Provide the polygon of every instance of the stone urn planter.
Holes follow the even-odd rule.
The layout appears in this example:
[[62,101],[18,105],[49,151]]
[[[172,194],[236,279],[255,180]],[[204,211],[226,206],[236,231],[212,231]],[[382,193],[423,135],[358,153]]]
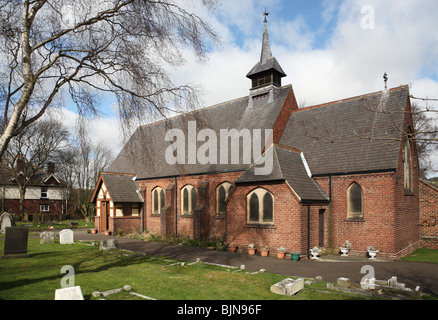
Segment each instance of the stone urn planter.
[[321,251],[318,247],[315,246],[315,247],[310,250],[311,256],[312,254],[311,259],[317,260],[318,258],[319,260],[318,256]]
[[368,252],[369,259],[375,259],[375,257],[379,251],[377,250],[373,247],[368,247],[367,250],[367,254]]
[[344,246],[340,247],[339,248],[342,254],[340,255],[343,256],[348,256],[348,252],[350,251],[352,244],[347,240],[344,244]]

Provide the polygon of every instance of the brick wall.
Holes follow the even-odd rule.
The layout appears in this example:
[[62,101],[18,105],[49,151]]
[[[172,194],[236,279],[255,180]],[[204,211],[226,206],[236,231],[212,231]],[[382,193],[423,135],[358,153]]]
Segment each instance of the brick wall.
[[[394,173],[383,173],[379,174],[369,174],[337,176],[332,177],[332,202],[326,215],[332,217],[326,221],[327,237],[327,243],[333,248],[337,248],[343,245],[346,240],[352,243],[352,252],[363,254],[366,252],[367,246],[375,246],[381,253],[394,253],[394,227],[395,223],[394,210],[395,197],[394,192]],[[347,216],[347,192],[351,184],[356,182],[361,186],[363,194],[363,219],[349,219]],[[329,195],[329,178],[317,178],[318,182],[323,188]]]
[[438,188],[424,181],[420,181],[420,217],[419,221],[421,238],[424,246],[429,248],[438,249]]
[[[175,179],[173,178],[137,181],[141,189],[142,195],[145,200],[144,207],[144,230],[165,235],[175,235],[177,230],[178,235],[205,240],[210,238],[221,239],[225,238],[226,224],[225,215],[216,215],[216,187],[225,182],[234,182],[243,172],[235,172],[233,173],[224,173],[205,175],[178,177],[176,182],[177,210],[177,222],[175,226]],[[181,189],[189,184],[193,186],[197,189],[197,211],[192,215],[181,215]],[[165,190],[165,206],[161,214],[157,215],[152,213],[152,191],[158,186]]]
[[[250,185],[237,185],[231,197],[227,207],[227,243],[237,243],[241,250],[245,250],[251,242],[259,249],[265,246],[270,248],[271,253],[275,253],[280,246],[284,247],[289,252],[295,252],[303,255],[307,255],[307,207],[300,205],[288,186],[284,183],[269,183],[258,186]],[[247,223],[247,195],[259,186],[271,192],[274,196],[274,223],[271,225],[253,225]],[[310,219],[311,229],[310,248],[318,243],[318,212],[320,207],[311,207]]]

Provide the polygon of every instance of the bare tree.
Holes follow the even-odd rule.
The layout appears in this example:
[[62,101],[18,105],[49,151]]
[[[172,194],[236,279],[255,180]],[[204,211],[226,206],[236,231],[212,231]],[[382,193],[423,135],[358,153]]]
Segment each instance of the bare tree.
[[173,68],[183,64],[183,50],[190,47],[201,61],[206,57],[206,48],[210,41],[217,42],[217,36],[206,21],[186,8],[198,3],[212,11],[215,7],[217,0],[173,0],[163,1],[141,0],[1,0],[0,5],[0,104],[3,130],[0,139],[0,159],[2,158],[11,139],[42,116],[48,108],[55,107],[60,103],[62,93],[69,94],[81,116],[95,115],[98,111],[96,92],[114,94],[117,98],[120,118],[125,123],[134,118],[152,114],[166,115],[169,110],[175,110],[182,101],[197,102],[196,90],[188,85],[173,85],[166,71],[169,66]]
[[68,132],[59,121],[50,119],[48,120],[40,120],[27,127],[18,135],[14,137],[11,141],[4,158],[2,159],[4,164],[8,167],[11,174],[19,188],[19,211],[20,215],[24,215],[24,204],[26,189],[33,178],[37,173],[45,168],[48,163],[58,150],[68,139]]
[[94,143],[84,139],[75,145],[71,145],[64,150],[60,159],[61,171],[65,180],[69,182],[71,198],[74,202],[76,208],[80,211],[87,223],[91,222],[95,212],[95,206],[90,202],[92,194],[100,172],[106,170],[112,162],[114,157],[110,149],[100,142]]

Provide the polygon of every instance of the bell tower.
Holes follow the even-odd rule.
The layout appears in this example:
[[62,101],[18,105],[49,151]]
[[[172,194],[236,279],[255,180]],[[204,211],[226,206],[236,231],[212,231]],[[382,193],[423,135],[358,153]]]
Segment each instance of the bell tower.
[[281,87],[281,79],[287,75],[285,73],[276,59],[272,54],[270,47],[268,31],[267,24],[267,16],[270,14],[265,11],[263,15],[265,16],[264,23],[264,27],[262,47],[260,60],[251,70],[246,77],[250,79],[252,83],[251,92],[252,94],[260,89],[271,87]]

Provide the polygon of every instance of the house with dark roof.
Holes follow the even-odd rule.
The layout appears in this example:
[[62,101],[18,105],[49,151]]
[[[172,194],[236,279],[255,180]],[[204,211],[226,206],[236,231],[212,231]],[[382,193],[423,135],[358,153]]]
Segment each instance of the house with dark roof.
[[66,213],[67,200],[67,183],[59,178],[55,171],[55,163],[47,163],[47,170],[38,170],[32,169],[30,163],[25,163],[24,159],[18,158],[15,170],[12,170],[4,164],[0,164],[0,169],[1,211],[7,211],[15,214],[19,214],[20,202],[20,186],[24,183],[18,183],[17,179],[30,179],[26,184],[26,191],[24,195],[24,219],[32,218],[33,214],[42,213],[51,220],[61,219],[62,214]]
[[271,52],[265,20],[261,58],[246,76],[252,81],[248,96],[149,124],[137,129],[109,168],[109,172],[101,174],[92,200],[97,206],[96,225],[98,229],[147,231],[165,236],[185,236],[198,240],[219,239],[245,247],[252,243],[259,248],[268,246],[273,253],[279,246],[307,257],[314,246],[335,251],[347,241],[352,243],[351,253],[365,255],[369,246],[375,246],[381,256],[398,257],[413,251],[420,245],[418,221],[419,217],[419,167],[415,142],[410,138],[413,130],[408,86],[404,86],[305,108],[298,108],[292,85],[282,85],[282,79],[286,74]]

